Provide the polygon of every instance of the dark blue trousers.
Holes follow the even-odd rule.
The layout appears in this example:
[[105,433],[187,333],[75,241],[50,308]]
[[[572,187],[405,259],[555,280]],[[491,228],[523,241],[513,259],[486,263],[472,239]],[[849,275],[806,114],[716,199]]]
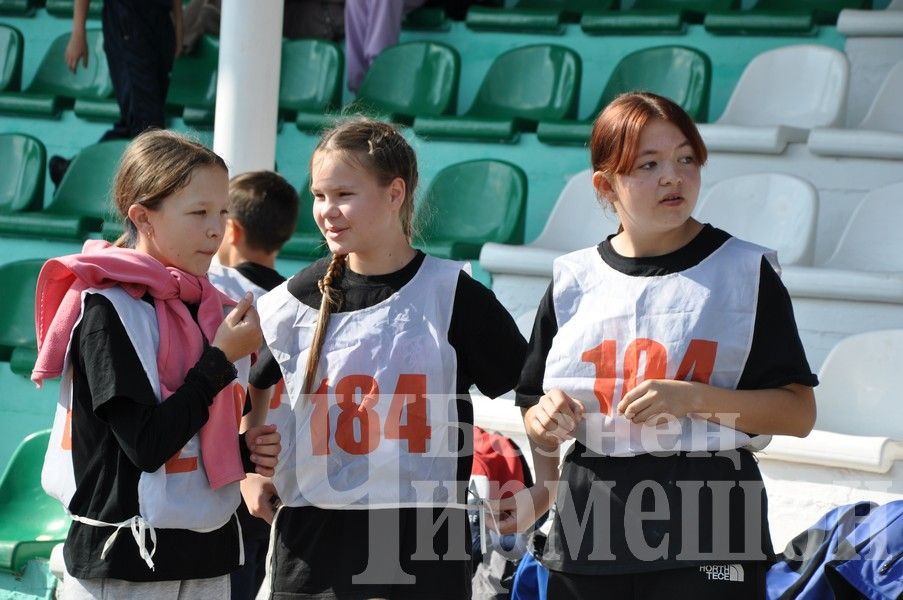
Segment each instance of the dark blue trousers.
[[120,109],[120,118],[100,140],[119,139],[131,139],[148,128],[165,128],[165,104],[174,57],[175,45],[175,33],[168,6],[155,0],[105,0],[102,17],[105,52],[116,98]]

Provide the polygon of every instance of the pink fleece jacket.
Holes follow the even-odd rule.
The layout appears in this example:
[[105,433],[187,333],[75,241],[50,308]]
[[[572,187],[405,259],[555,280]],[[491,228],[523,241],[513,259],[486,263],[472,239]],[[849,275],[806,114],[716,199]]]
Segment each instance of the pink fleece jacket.
[[[35,318],[39,353],[31,378],[39,387],[45,378],[57,377],[61,374],[71,335],[82,309],[82,291],[91,288],[103,289],[118,286],[137,299],[149,294],[153,297],[160,334],[157,361],[163,401],[182,385],[187,371],[194,366],[204,350],[204,339],[212,340],[224,316],[224,308],[236,303],[214,288],[206,277],[198,277],[172,267],[167,267],[147,254],[131,249],[115,247],[104,241],[90,239],[84,245],[82,253],[47,260],[40,273],[36,288]],[[245,477],[238,445],[238,425],[230,385],[218,393],[209,409],[209,418],[200,431],[201,450],[209,483],[214,490]],[[196,325],[185,303],[199,305]]]

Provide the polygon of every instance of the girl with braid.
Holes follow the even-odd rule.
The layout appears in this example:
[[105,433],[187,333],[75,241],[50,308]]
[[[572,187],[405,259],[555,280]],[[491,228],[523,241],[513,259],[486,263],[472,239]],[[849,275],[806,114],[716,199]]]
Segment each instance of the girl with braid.
[[[266,390],[283,377],[290,410],[275,411],[284,442],[279,467],[271,480],[283,506],[275,513],[267,579],[261,598],[413,598],[458,600],[470,597],[470,540],[465,508],[465,490],[471,470],[472,410],[468,391],[474,384],[490,398],[514,388],[527,346],[511,318],[492,293],[464,272],[461,264],[428,256],[411,246],[414,191],[419,180],[415,154],[403,137],[391,125],[357,118],[325,132],[310,161],[313,215],[333,254],[304,269],[258,301],[270,357],[264,356],[252,373],[251,385]],[[268,515],[266,487],[257,502],[248,500],[252,512]]]

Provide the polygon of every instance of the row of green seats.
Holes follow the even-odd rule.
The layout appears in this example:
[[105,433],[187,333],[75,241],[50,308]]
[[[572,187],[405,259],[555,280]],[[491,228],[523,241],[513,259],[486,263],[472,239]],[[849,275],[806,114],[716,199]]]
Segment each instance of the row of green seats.
[[[404,124],[413,123],[414,132],[422,137],[500,142],[514,142],[521,131],[537,131],[540,141],[556,144],[584,144],[588,138],[592,119],[601,107],[622,92],[642,89],[670,97],[683,106],[697,121],[704,122],[707,117],[711,77],[711,60],[699,50],[681,46],[666,46],[642,49],[628,55],[616,66],[597,105],[582,119],[577,119],[577,104],[582,68],[580,56],[571,49],[560,45],[538,44],[513,49],[500,55],[493,61],[480,86],[472,105],[461,115],[454,115],[460,71],[460,57],[452,47],[436,42],[409,42],[388,48],[375,59],[363,82],[357,98],[340,112],[323,112],[321,105],[312,110],[298,110],[295,124],[303,131],[315,133],[352,114],[362,113]],[[342,72],[337,68],[331,73],[337,86]],[[320,81],[327,81],[325,71],[319,71]]]
[[[42,210],[43,194],[33,191],[30,200],[8,196],[0,206],[0,235],[30,237],[46,239],[85,239],[90,233],[102,231],[104,223],[111,221],[109,194],[117,165],[127,141],[110,141],[87,146],[76,155],[50,202]],[[43,184],[44,175],[43,166],[46,156],[43,146],[38,150],[39,141],[23,134],[2,134],[0,144],[9,159],[0,165],[4,172],[25,163],[28,167],[26,173],[33,173],[38,182],[30,183],[24,180],[9,191],[32,190]],[[30,154],[19,154],[26,149]]]
[[[0,15],[10,15],[24,17],[33,16],[39,7],[44,7],[50,15],[65,18],[72,18],[74,0],[0,0]],[[103,0],[90,0],[88,18],[100,18],[103,6]]]
[[420,137],[509,142],[516,141],[519,132],[535,131],[542,142],[556,144],[585,144],[589,137],[592,120],[599,110],[619,93],[635,90],[645,90],[669,97],[680,104],[698,121],[706,121],[711,81],[711,61],[702,51],[682,46],[664,46],[639,50],[624,57],[614,69],[596,106],[581,119],[577,118],[577,102],[582,70],[580,57],[570,49],[555,45],[535,45],[515,49],[502,54],[491,65],[478,91],[472,106],[460,117],[436,116],[417,117],[413,129]]
[[[119,108],[113,96],[113,88],[105,57],[101,30],[92,29],[87,30],[88,64],[79,66],[73,74],[65,64],[64,55],[69,36],[65,33],[54,40],[42,60],[32,80],[22,91],[18,91],[20,84],[23,46],[21,32],[10,26],[0,24],[0,85],[0,107],[0,112],[22,116],[56,118],[63,109],[74,106],[75,113],[83,118],[111,121],[119,119]],[[218,54],[218,40],[205,36],[196,53],[177,60],[172,71],[167,103],[170,113],[183,116],[186,122],[211,123],[215,101]]]
[[[110,240],[117,238],[123,232],[118,216],[112,214],[109,196],[113,178],[127,141],[108,141],[87,146],[76,155],[50,202],[41,210],[46,151],[39,140],[24,134],[0,134],[0,232],[1,236],[49,239],[82,240],[95,234]],[[435,176],[418,207],[415,222],[419,243],[440,256],[459,259],[478,259],[480,248],[484,242],[519,243],[523,241],[527,180],[523,170],[513,164],[494,160],[477,160],[450,165]],[[323,239],[311,216],[312,198],[308,189],[301,189],[302,205],[295,235],[283,251],[288,256],[313,259],[323,255],[326,251]],[[24,345],[18,341],[9,348]]]
[[740,10],[740,0],[635,0],[628,10],[618,10],[619,0],[520,0],[511,8],[470,7],[465,21],[470,29],[486,31],[509,31],[550,34],[563,33],[565,23],[578,22],[587,35],[680,34],[685,32],[688,24],[703,24],[708,31],[718,34],[741,35],[813,35],[819,25],[834,24],[841,9],[870,9],[871,0],[758,0],[751,8]]

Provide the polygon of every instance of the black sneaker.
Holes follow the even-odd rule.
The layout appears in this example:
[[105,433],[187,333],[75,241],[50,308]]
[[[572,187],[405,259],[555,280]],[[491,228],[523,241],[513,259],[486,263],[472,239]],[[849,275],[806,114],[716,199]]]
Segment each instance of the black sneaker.
[[67,159],[59,155],[55,155],[49,158],[48,169],[50,178],[54,185],[58,187],[72,161],[71,159]]

